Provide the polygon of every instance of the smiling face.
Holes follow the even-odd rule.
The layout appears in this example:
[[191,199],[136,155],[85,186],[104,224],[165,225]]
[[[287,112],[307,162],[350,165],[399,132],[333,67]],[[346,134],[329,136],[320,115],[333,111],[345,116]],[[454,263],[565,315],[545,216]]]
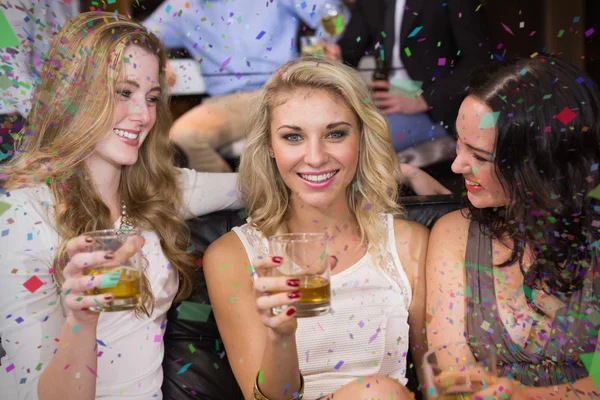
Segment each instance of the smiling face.
[[[494,159],[496,135],[496,127],[486,127],[489,115],[485,119],[484,115],[493,111],[483,103],[470,95],[463,102],[460,108],[456,124],[458,139],[456,151],[457,155],[452,165],[452,172],[463,175],[470,202],[477,208],[498,207],[507,205],[507,198],[495,171]],[[480,124],[483,117],[484,123]]]
[[119,80],[116,84],[117,99],[116,99],[112,129],[96,147],[94,152],[88,161],[96,166],[107,164],[115,168],[133,164],[137,161],[139,149],[156,120],[156,104],[161,93],[159,82],[159,61],[157,57],[148,51],[136,45],[130,45],[125,48],[124,58],[129,60],[123,65]]
[[346,188],[351,182],[357,170],[359,147],[358,119],[355,113],[344,104],[343,100],[322,90],[297,89],[285,94],[284,102],[274,107],[270,123],[271,145],[280,175],[293,194],[292,202],[299,198],[302,202],[315,208],[326,209],[336,204],[346,204]]

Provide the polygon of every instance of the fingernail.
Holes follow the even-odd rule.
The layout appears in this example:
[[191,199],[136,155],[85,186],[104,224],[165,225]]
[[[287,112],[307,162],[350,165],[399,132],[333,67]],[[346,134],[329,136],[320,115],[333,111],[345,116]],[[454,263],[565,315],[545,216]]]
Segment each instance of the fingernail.
[[293,299],[297,299],[301,297],[301,292],[297,291],[293,292],[289,292],[288,294],[288,298]]
[[286,282],[288,286],[295,287],[299,287],[300,283],[299,279],[288,279]]
[[105,300],[111,300],[113,299],[113,295],[111,294],[106,294],[104,297]]
[[287,316],[291,316],[295,314],[296,313],[296,309],[294,308],[289,308],[286,313]]
[[273,256],[272,259],[274,263],[279,264],[282,262],[282,257],[278,256]]
[[87,243],[91,243],[95,240],[92,237],[88,236],[85,237],[85,242]]
[[113,252],[109,252],[104,255],[104,258],[108,260],[113,259],[115,256]]

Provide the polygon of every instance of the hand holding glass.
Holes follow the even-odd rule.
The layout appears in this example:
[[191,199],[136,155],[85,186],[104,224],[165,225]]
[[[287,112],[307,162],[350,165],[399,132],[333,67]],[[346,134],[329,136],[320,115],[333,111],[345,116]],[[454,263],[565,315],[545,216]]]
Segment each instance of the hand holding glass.
[[91,295],[112,293],[114,298],[112,302],[105,305],[92,307],[88,309],[98,312],[127,310],[136,308],[140,299],[142,273],[142,259],[140,251],[134,252],[131,256],[127,256],[141,240],[140,230],[132,229],[125,233],[111,229],[91,232],[83,234],[94,239],[91,251],[108,251],[114,254],[112,261],[101,266],[90,267],[84,271],[84,275],[93,276],[102,274],[102,281],[98,288],[87,289],[86,294]]
[[[273,236],[269,238],[270,254],[282,257],[282,263],[278,268],[272,269],[271,276],[283,276],[298,279],[300,283],[298,290],[302,293],[300,299],[295,305],[297,318],[317,316],[330,312],[331,289],[330,284],[330,265],[327,251],[328,235],[316,233],[294,233]],[[276,315],[284,311],[287,306],[273,308],[272,312]]]
[[479,344],[469,344],[462,342],[448,344],[431,350],[424,355],[424,363],[425,377],[427,388],[427,394],[432,398],[440,400],[472,400],[473,394],[479,392],[487,386],[493,385],[496,381],[496,361],[494,349],[490,346]]

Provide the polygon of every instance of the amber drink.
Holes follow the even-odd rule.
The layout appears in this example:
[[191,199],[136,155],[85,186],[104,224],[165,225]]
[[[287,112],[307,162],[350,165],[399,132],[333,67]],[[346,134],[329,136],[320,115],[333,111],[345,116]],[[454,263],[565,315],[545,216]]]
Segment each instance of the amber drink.
[[[281,256],[283,260],[280,266],[272,271],[272,276],[283,276],[299,280],[299,286],[297,290],[301,293],[301,297],[295,305],[297,318],[324,315],[330,311],[331,298],[330,275],[330,267],[327,255],[327,249],[328,235],[313,233],[303,233],[301,234],[289,234],[277,235],[269,238],[270,254]],[[273,308],[273,313],[278,314],[286,310],[286,306]]]
[[496,383],[496,361],[494,348],[485,344],[458,342],[447,344],[429,351],[424,355],[424,365],[425,379],[429,394],[432,398],[440,400],[473,400],[474,394]]
[[141,285],[143,274],[141,253],[138,251],[129,257],[123,256],[129,246],[133,247],[134,238],[141,235],[140,230],[131,229],[126,232],[121,232],[117,230],[107,230],[91,232],[84,234],[95,239],[90,251],[109,251],[115,254],[115,258],[100,266],[95,266],[84,271],[84,275],[95,276],[101,279],[100,283],[95,282],[94,287],[85,292],[90,295],[106,294],[110,293],[114,296],[111,302],[105,305],[98,304],[89,310],[99,312],[108,312],[129,310],[136,308],[140,300]]

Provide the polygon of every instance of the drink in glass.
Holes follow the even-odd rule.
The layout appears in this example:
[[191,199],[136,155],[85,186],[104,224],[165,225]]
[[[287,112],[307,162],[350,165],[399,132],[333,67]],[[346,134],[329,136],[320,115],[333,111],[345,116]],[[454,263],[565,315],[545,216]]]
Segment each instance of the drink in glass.
[[424,366],[427,392],[431,398],[442,400],[472,400],[475,393],[496,382],[496,361],[494,348],[488,345],[459,342],[447,344],[429,351],[424,355]]
[[99,287],[89,289],[85,293],[92,295],[113,293],[113,301],[109,304],[90,307],[90,310],[98,312],[117,311],[127,310],[136,308],[140,300],[141,285],[143,272],[141,254],[139,250],[130,257],[122,257],[123,252],[133,247],[136,238],[142,234],[138,229],[131,229],[124,233],[113,229],[90,232],[85,234],[95,239],[90,251],[109,251],[115,253],[115,258],[100,266],[95,266],[84,271],[84,275],[92,276],[103,275],[102,281]]
[[337,2],[330,2],[325,4],[322,8],[320,12],[320,17],[322,26],[324,30],[329,36],[330,38],[334,40],[342,33],[345,26],[345,7],[341,3]]
[[[330,267],[327,255],[327,248],[328,236],[320,233],[294,233],[273,236],[269,240],[270,253],[284,258],[281,265],[270,272],[270,276],[283,276],[293,279],[298,279],[300,283],[297,290],[302,294],[299,300],[295,305],[297,318],[323,315],[330,311],[331,292],[330,283]],[[285,306],[272,309],[275,315],[284,311],[289,307]]]

